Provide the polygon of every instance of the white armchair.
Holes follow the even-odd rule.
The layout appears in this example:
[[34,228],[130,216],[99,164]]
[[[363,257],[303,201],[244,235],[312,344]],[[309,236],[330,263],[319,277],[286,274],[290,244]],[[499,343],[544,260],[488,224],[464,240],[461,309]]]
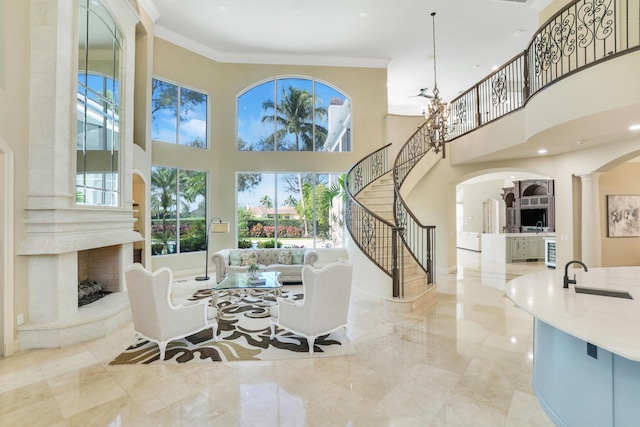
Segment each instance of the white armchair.
[[166,347],[169,342],[176,339],[188,336],[208,328],[213,328],[213,339],[216,340],[218,326],[217,321],[217,312],[209,306],[210,298],[187,303],[183,305],[172,302],[171,297],[172,271],[165,267],[161,268],[154,273],[150,273],[140,264],[134,264],[125,270],[125,277],[134,329],[134,346],[137,342],[139,337],[158,344],[160,351],[160,361],[164,360]]
[[352,265],[344,262],[336,262],[318,269],[305,264],[302,270],[302,278],[304,297],[302,301],[293,302],[282,298],[278,298],[277,316],[271,319],[271,340],[275,337],[276,326],[290,331],[307,339],[310,354],[313,354],[316,337],[327,334],[346,326],[348,322],[348,314],[351,290],[352,272]]

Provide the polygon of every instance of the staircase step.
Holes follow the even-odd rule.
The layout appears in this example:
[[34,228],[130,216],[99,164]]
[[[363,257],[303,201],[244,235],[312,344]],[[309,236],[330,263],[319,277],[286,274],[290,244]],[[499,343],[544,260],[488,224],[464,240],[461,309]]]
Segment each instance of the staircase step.
[[437,285],[430,285],[422,287],[421,289],[413,289],[410,294],[405,288],[405,294],[404,298],[385,298],[384,303],[384,310],[388,313],[408,313],[416,310],[421,307],[427,308],[433,306],[437,301]]
[[393,195],[394,189],[394,188],[393,184],[381,184],[377,185],[373,185],[368,187],[360,192],[360,194],[365,193],[369,193],[388,194]]
[[369,192],[365,192],[358,195],[356,199],[362,203],[369,202],[378,202],[378,203],[382,202],[392,204],[394,200],[393,195],[394,194],[378,193]]

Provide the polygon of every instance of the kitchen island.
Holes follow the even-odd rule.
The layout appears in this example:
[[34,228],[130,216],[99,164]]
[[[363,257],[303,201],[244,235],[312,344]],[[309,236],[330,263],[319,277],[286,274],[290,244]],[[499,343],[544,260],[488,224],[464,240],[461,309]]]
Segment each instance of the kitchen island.
[[520,308],[534,317],[534,353],[533,388],[544,410],[557,426],[639,426],[640,420],[640,267],[595,268],[587,270],[569,268],[567,276],[577,282],[563,289],[564,267],[555,270],[542,271],[525,275],[510,281],[505,288],[506,295]]

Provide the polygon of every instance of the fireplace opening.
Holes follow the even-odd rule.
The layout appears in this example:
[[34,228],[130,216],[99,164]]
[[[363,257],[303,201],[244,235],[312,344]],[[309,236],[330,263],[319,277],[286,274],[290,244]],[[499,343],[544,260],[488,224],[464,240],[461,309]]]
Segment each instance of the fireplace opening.
[[105,291],[103,285],[96,281],[87,279],[82,281],[78,283],[78,307],[86,305],[96,301],[102,298],[111,293],[110,291]]
[[119,255],[121,250],[121,246],[108,246],[93,249],[78,251],[78,307],[86,305],[101,299],[110,294],[121,290],[119,279]]

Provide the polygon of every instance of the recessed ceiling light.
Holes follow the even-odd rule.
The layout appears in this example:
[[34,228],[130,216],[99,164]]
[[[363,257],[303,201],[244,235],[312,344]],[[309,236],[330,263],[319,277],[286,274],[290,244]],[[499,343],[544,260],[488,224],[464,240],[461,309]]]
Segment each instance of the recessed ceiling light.
[[583,144],[583,141],[582,140],[578,140],[577,139],[576,144],[581,145]]
[[631,126],[630,125],[629,130],[634,131],[640,130],[640,124],[635,124]]
[[221,11],[225,11],[228,10],[228,7],[224,5],[220,5],[219,8]]
[[367,17],[367,13],[365,12],[360,12],[359,17],[361,18],[365,18]]
[[546,154],[547,152],[547,150],[545,149],[540,149],[536,152],[539,154]]

